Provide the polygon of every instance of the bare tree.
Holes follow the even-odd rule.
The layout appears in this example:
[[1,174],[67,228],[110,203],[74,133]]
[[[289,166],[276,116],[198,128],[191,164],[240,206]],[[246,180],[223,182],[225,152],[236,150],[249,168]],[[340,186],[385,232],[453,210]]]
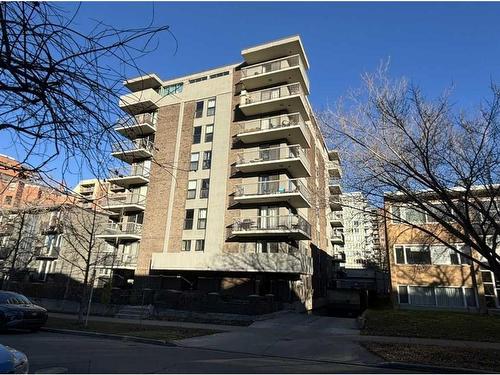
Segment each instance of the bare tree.
[[[382,67],[376,74],[364,74],[362,88],[352,93],[335,108],[323,111],[318,117],[331,145],[341,150],[345,168],[349,173],[344,183],[347,187],[364,193],[372,203],[381,209],[380,213],[390,219],[398,220],[428,236],[434,241],[444,245],[494,273],[500,280],[500,256],[497,251],[500,232],[500,162],[499,133],[500,89],[492,84],[492,99],[482,103],[473,114],[457,110],[451,102],[449,92],[434,100],[426,99],[419,88],[404,79],[395,80],[388,78],[386,67]],[[462,242],[467,248],[477,250],[479,256],[456,246],[456,242]],[[389,210],[384,204],[384,200],[393,202],[394,209]],[[410,209],[400,211],[397,201]]]
[[112,257],[114,255],[105,251],[105,242],[97,237],[102,234],[107,220],[107,215],[99,209],[97,205],[93,203],[92,208],[84,208],[78,205],[74,204],[65,207],[64,218],[64,235],[59,258],[70,265],[74,271],[80,273],[79,278],[81,281],[81,290],[79,294],[79,310],[78,319],[80,323],[83,323],[84,317],[84,313],[89,303],[91,297],[90,292],[96,279],[96,270],[98,266],[106,263],[108,257]]
[[118,105],[126,72],[134,71],[139,75],[144,74],[136,65],[137,60],[155,49],[157,45],[157,36],[165,32],[170,32],[168,26],[155,27],[151,24],[140,28],[119,29],[99,22],[88,32],[81,31],[74,22],[79,10],[72,14],[49,2],[0,2],[0,137],[11,142],[22,159],[19,164],[8,168],[22,173],[26,167],[46,177],[54,165],[61,166],[62,178],[67,170],[73,172],[85,165],[97,177],[105,175],[108,169],[107,163],[111,142],[117,141],[112,125],[122,113]]

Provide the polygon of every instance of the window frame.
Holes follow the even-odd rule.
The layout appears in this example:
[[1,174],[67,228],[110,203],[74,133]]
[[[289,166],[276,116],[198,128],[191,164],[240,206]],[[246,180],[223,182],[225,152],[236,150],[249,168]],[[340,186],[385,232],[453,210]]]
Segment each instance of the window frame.
[[[196,179],[194,180],[189,180],[188,183],[187,191],[187,195],[186,199],[194,199],[196,198],[197,188],[197,181]],[[194,181],[194,188],[190,188],[190,184],[193,183]],[[192,193],[192,196],[190,196],[190,193]]]
[[[202,101],[197,101],[195,104],[195,111],[194,116],[195,118],[199,118],[203,117],[204,105],[204,100],[200,100]],[[201,106],[200,104],[201,102]]]
[[[184,224],[183,229],[186,230],[192,230],[194,225],[194,209],[186,209],[185,212]],[[188,213],[192,213],[190,216],[192,217],[188,217]]]
[[192,144],[199,144],[201,143],[202,135],[202,126],[197,126],[193,127],[193,137]]
[[[204,142],[207,143],[213,142],[214,126],[214,124],[207,124],[205,127],[205,133]],[[208,132],[209,127],[211,128],[211,132]],[[209,138],[211,139],[208,139]]]
[[[190,162],[190,171],[197,171],[199,168],[200,152],[193,152],[191,153]],[[193,161],[193,156],[195,156],[196,154],[196,159],[197,160]]]
[[[212,155],[212,150],[207,150],[203,152],[202,169],[204,170],[211,169]],[[209,155],[209,158],[206,157]]]
[[[201,180],[200,191],[200,199],[206,199],[209,197],[210,185],[210,178],[206,178]],[[204,183],[208,184],[206,188],[203,187],[204,185]]]
[[[198,251],[203,252],[205,248],[205,239],[196,239],[195,242],[195,251]],[[201,248],[198,246],[201,242],[202,245]]]
[[[191,240],[182,240],[181,249],[181,251],[186,252],[190,252],[191,250]],[[184,246],[187,245],[189,246]]]
[[[216,106],[216,99],[215,97],[207,100],[207,116],[215,116]],[[213,103],[213,106],[210,106],[211,102]]]
[[[208,209],[206,208],[199,208],[198,211],[197,225],[197,229],[201,230],[205,230],[206,229],[207,221]],[[204,217],[202,217],[202,212],[204,212]]]

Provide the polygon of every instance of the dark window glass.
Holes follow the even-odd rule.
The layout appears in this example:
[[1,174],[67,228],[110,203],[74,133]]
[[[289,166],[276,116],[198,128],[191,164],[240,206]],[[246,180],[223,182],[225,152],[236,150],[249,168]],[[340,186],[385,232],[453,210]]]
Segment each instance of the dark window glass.
[[210,169],[211,165],[212,151],[204,151],[203,157],[203,161],[202,168],[205,169]]
[[196,240],[195,251],[204,251],[205,240]]
[[201,142],[201,138],[202,128],[201,126],[196,126],[198,127],[194,127],[193,136],[193,144],[198,144]]
[[201,185],[200,194],[200,198],[208,198],[209,190],[209,184],[210,180],[208,179],[203,179]]
[[405,263],[404,254],[404,248],[401,246],[399,246],[395,248],[396,262],[396,263],[400,264],[404,264]]
[[408,264],[431,264],[431,262],[430,249],[426,247],[427,248],[415,247],[406,247],[406,259]]
[[187,209],[186,212],[184,227],[184,229],[188,230],[193,228],[194,210],[195,209]]
[[183,240],[182,243],[182,251],[190,251],[191,249],[191,240]]
[[210,99],[208,100],[207,109],[207,116],[211,116],[215,115],[216,101],[215,99]]
[[201,118],[203,116],[203,112],[204,102],[202,101],[200,101],[196,103],[195,116],[195,118]]
[[195,171],[198,169],[199,161],[199,153],[193,153],[191,154],[190,167],[190,171]]
[[213,128],[214,128],[213,124],[206,126],[205,135],[205,142],[212,142],[213,140]]
[[456,265],[460,264],[459,258],[459,254],[456,252],[450,249],[450,263],[454,265]]
[[464,289],[467,307],[476,307],[476,300],[474,290],[470,288],[466,288]]
[[408,291],[408,287],[406,286],[400,286],[398,287],[399,303],[404,304],[408,304],[409,302]]
[[207,211],[207,209],[199,209],[198,216],[198,220],[197,229],[206,229]]
[[194,199],[196,196],[197,181],[195,180],[188,181],[187,199]]

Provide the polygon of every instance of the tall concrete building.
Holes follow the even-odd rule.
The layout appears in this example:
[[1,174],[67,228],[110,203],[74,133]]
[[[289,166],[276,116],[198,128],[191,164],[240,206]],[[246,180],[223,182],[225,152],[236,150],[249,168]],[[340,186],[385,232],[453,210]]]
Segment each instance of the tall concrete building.
[[112,155],[124,162],[125,168],[109,178],[111,192],[105,208],[111,211],[109,227],[103,238],[118,250],[137,255],[134,270],[135,285],[153,288],[185,288],[239,294],[272,294],[284,301],[297,302],[308,308],[312,308],[312,301],[325,295],[333,257],[332,230],[328,219],[338,200],[332,200],[328,177],[340,176],[340,166],[336,152],[329,154],[308,100],[310,86],[307,74],[309,63],[300,38],[293,36],[242,50],[243,62],[164,81],[154,74],[128,80],[124,85],[132,92],[121,98],[120,107],[132,117],[119,123],[116,130],[127,139],[114,146]]

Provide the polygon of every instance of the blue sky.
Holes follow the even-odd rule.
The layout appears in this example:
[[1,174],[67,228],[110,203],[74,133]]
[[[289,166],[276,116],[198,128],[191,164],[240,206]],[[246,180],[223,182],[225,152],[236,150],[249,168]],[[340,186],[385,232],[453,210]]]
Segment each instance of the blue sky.
[[[153,15],[155,25],[169,24],[179,43],[178,51],[174,55],[175,43],[167,35],[160,41],[158,49],[139,63],[145,71],[155,73],[165,79],[231,63],[241,61],[240,52],[243,48],[297,33],[301,36],[310,62],[311,102],[316,109],[321,109],[328,103],[333,103],[350,88],[359,87],[361,73],[375,70],[381,61],[391,58],[391,75],[399,76],[403,75],[422,87],[429,96],[437,95],[453,83],[455,89],[453,99],[457,106],[473,106],[488,95],[488,87],[492,79],[500,83],[500,3],[317,3],[305,2],[205,3],[190,2],[182,3],[160,2],[88,2],[82,4],[77,21],[83,29],[90,26],[89,19],[93,18],[118,27],[133,27],[147,24]],[[63,7],[75,9],[78,3],[58,3]]]

